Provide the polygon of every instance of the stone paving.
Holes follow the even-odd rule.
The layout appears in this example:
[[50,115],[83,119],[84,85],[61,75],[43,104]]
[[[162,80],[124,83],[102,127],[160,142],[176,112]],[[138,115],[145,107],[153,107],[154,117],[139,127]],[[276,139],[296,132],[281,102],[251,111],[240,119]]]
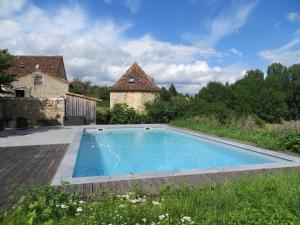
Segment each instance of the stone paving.
[[18,146],[39,145],[62,144],[67,144],[71,143],[74,136],[78,128],[72,127],[52,126],[54,127],[40,127],[24,129],[20,130],[21,129],[10,129],[0,132],[0,147]]

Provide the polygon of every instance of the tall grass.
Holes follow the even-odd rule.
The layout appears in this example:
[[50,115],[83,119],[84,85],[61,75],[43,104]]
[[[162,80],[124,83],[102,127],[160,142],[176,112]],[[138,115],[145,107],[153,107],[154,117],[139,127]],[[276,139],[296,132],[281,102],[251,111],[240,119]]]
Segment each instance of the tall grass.
[[224,125],[212,117],[198,117],[187,119],[177,119],[171,122],[171,124],[177,126],[191,129],[204,132],[222,137],[230,138],[235,139],[255,145],[261,147],[275,150],[279,150],[286,151],[285,147],[281,145],[282,140],[287,134],[300,132],[300,127],[299,122],[286,122],[284,121],[280,124],[270,126],[257,121],[249,116],[247,117],[243,117],[238,119],[234,118],[229,119]]

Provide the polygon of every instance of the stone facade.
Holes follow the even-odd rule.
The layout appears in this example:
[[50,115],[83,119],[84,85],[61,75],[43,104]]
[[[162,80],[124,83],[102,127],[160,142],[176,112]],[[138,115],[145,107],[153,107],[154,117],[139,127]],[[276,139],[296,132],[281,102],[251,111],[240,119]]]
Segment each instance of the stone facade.
[[0,112],[1,118],[4,118],[10,122],[9,127],[16,127],[18,118],[25,118],[30,126],[38,125],[39,122],[44,121],[52,121],[52,123],[63,124],[63,119],[65,111],[64,102],[64,98],[60,97],[54,98],[30,98],[26,97],[22,98],[6,97],[8,98],[0,98]]
[[132,65],[110,89],[110,109],[116,104],[125,104],[129,106],[134,108],[138,113],[145,113],[145,103],[152,102],[155,98],[156,93],[158,93],[160,89],[155,83],[153,78],[146,74],[144,70],[135,62]]
[[13,89],[13,91],[20,90],[24,90],[25,96],[25,97],[44,98],[52,98],[65,97],[65,95],[68,91],[69,87],[69,83],[66,81],[59,78],[53,77],[39,71],[34,72],[24,76],[18,77],[16,81],[12,83]]
[[142,92],[138,91],[140,92],[110,92],[110,108],[114,108],[112,107],[116,104],[125,104],[129,106],[134,108],[137,112],[142,113],[146,112],[145,111],[145,103],[153,101],[155,97],[155,93],[151,92]]

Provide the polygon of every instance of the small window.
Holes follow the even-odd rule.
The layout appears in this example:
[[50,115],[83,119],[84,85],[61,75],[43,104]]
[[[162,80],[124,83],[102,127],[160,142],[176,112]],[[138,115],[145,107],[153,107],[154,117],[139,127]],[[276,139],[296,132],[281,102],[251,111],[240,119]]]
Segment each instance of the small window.
[[42,83],[42,76],[37,75],[37,76],[34,77],[34,85],[41,85]]
[[25,97],[25,91],[23,90],[15,90],[15,93],[16,97]]
[[25,66],[24,62],[23,64],[22,62],[19,66],[19,68],[24,68]]
[[128,80],[129,83],[135,83],[135,81],[134,77],[129,77]]

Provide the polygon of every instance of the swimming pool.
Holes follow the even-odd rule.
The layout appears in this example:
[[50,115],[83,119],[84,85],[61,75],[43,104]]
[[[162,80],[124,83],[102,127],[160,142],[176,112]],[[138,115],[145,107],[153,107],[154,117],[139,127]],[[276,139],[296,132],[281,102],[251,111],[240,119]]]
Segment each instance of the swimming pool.
[[152,178],[181,177],[196,175],[200,179],[207,179],[231,176],[230,174],[244,174],[244,172],[259,171],[295,168],[300,166],[300,158],[277,152],[201,133],[161,124],[154,124],[148,125],[139,124],[135,125],[97,125],[72,127],[72,140],[68,147],[63,159],[58,168],[52,180],[52,185],[59,185],[63,182],[67,182],[71,184],[91,184],[102,183],[106,184],[112,181],[135,180]]
[[124,128],[122,129],[105,129],[100,131],[96,129],[87,129],[83,132],[72,176],[72,178],[98,176],[110,176],[130,174],[140,174],[168,172],[197,169],[211,169],[235,167],[239,167],[253,165],[278,163],[286,161],[280,158],[247,150],[242,148],[210,140],[175,130],[164,128],[154,128],[150,129],[140,128]]

